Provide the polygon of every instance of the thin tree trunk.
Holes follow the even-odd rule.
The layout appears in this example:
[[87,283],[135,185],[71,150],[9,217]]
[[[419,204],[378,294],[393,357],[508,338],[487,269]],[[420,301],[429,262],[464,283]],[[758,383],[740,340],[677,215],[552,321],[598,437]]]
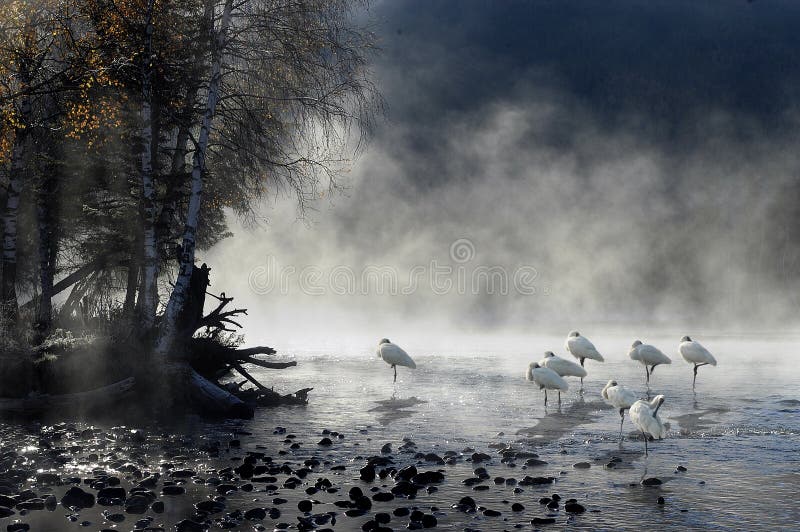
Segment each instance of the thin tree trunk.
[[147,21],[145,27],[145,43],[141,69],[142,96],[141,113],[141,140],[142,144],[141,161],[143,257],[142,285],[140,289],[142,326],[146,334],[152,331],[155,323],[157,304],[158,253],[155,228],[156,206],[156,196],[153,172],[153,137],[152,86],[153,22],[154,0],[148,1]]
[[39,262],[40,292],[38,309],[36,322],[37,328],[41,334],[46,334],[50,328],[52,320],[52,299],[54,292],[54,279],[56,267],[57,250],[58,248],[54,210],[57,199],[56,193],[57,179],[54,173],[53,163],[46,168],[37,196],[37,219],[39,239],[38,248]]
[[227,31],[230,24],[232,5],[232,0],[225,0],[219,31],[213,37],[211,74],[208,88],[207,101],[203,115],[199,136],[193,159],[191,179],[191,190],[181,253],[179,274],[167,305],[156,350],[157,355],[166,358],[175,340],[178,319],[187,300],[194,265],[197,228],[200,214],[204,174],[206,166],[206,159],[209,137],[218,102],[221,79],[221,65]]
[[18,214],[23,183],[23,173],[25,172],[29,132],[26,126],[31,107],[29,98],[25,96],[22,101],[21,106],[22,127],[17,128],[12,155],[11,170],[6,195],[6,201],[3,219],[2,281],[2,316],[9,322],[16,322],[18,314],[18,300],[16,291],[17,263]]

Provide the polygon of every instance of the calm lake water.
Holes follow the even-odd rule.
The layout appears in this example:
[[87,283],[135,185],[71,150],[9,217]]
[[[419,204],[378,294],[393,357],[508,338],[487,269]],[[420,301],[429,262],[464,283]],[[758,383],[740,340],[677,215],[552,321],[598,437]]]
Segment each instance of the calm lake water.
[[[182,435],[162,435],[152,427],[146,444],[124,445],[96,463],[80,458],[64,464],[61,474],[87,475],[95,467],[112,468],[113,458],[138,461],[143,467],[157,470],[163,461],[176,462],[201,474],[236,464],[249,449],[297,464],[312,456],[328,463],[323,471],[309,475],[310,486],[317,476],[327,476],[344,489],[336,494],[316,492],[314,512],[338,512],[337,530],[358,530],[369,517],[347,518],[332,502],[342,498],[349,486],[393,485],[390,479],[370,485],[358,480],[358,468],[390,442],[397,468],[419,462],[412,453],[397,452],[405,437],[415,442],[417,452],[488,453],[493,459],[481,464],[492,477],[552,476],[558,479],[554,485],[526,487],[520,494],[512,486],[488,481],[490,489],[478,492],[461,483],[477,467],[465,459],[454,465],[426,465],[446,472],[446,480],[435,493],[420,493],[417,499],[374,504],[373,512],[390,511],[398,506],[417,506],[437,515],[439,529],[513,530],[531,528],[530,519],[549,513],[537,500],[556,491],[564,498],[575,498],[589,510],[578,517],[558,512],[557,530],[680,530],[710,528],[719,530],[796,529],[800,516],[796,499],[800,486],[800,342],[794,336],[698,337],[717,356],[719,366],[700,368],[696,392],[691,389],[692,369],[676,352],[681,333],[643,338],[673,357],[673,365],[656,367],[650,392],[667,396],[659,415],[671,425],[667,439],[652,443],[649,458],[626,418],[624,443],[618,440],[619,414],[600,400],[600,390],[611,377],[645,396],[644,369],[627,358],[630,335],[596,335],[584,330],[607,359],[604,364],[588,361],[582,395],[578,379],[570,379],[570,390],[544,408],[542,393],[523,377],[528,364],[550,348],[563,356],[563,337],[504,338],[501,342],[487,337],[416,342],[392,337],[416,359],[418,369],[398,368],[398,383],[392,384],[392,369],[377,357],[371,338],[340,345],[279,345],[282,356],[296,359],[299,366],[281,371],[253,370],[255,376],[283,393],[314,385],[308,406],[260,409],[252,421],[217,423],[196,422]],[[56,512],[33,512],[24,519],[36,530],[132,530],[136,515],[119,524],[103,523],[100,506],[84,511],[77,522],[69,522],[60,506]],[[218,458],[188,451],[180,458],[164,454],[164,440],[186,439],[188,449],[204,440],[239,438],[242,449],[227,450]],[[209,496],[204,487],[188,484],[189,497],[166,500],[167,512],[154,517],[167,528],[192,513],[191,503]],[[496,449],[505,444],[537,454],[548,464],[525,468],[523,459],[514,468],[501,462]],[[229,495],[227,509],[271,506],[276,494],[257,490]],[[461,513],[450,506],[467,494],[482,506],[503,512],[500,517]],[[303,490],[278,490],[288,500],[281,521],[296,523],[297,499],[307,497]],[[325,429],[341,432],[345,437],[326,448],[316,445]],[[643,487],[639,481],[652,476],[664,481],[660,487]],[[395,518],[389,526],[403,529],[407,521]],[[605,467],[614,456],[623,460],[614,468]],[[523,503],[525,511],[511,512],[513,502]],[[589,462],[589,469],[573,468],[578,462]],[[245,522],[237,530],[253,530],[253,524]],[[84,518],[93,524],[88,528],[79,526]],[[275,434],[276,427],[286,427],[286,434]],[[342,471],[330,470],[333,465],[345,465]],[[35,446],[36,433],[26,438]],[[278,522],[264,521],[267,530]],[[4,426],[5,435],[16,429]],[[67,486],[56,488],[58,497]]]
[[[546,409],[541,392],[523,377],[527,364],[549,348],[564,356],[562,337],[543,337],[502,343],[471,338],[463,343],[438,342],[437,349],[394,338],[417,361],[418,370],[398,369],[398,383],[392,384],[392,369],[376,357],[372,345],[289,347],[281,351],[298,359],[299,367],[276,373],[263,370],[257,375],[285,392],[314,385],[307,408],[259,411],[249,430],[270,432],[278,424],[301,436],[312,437],[325,427],[347,433],[366,428],[372,440],[354,449],[343,443],[331,452],[343,455],[376,453],[385,442],[401,445],[403,438],[412,438],[421,450],[460,450],[467,446],[486,451],[490,444],[516,442],[537,452],[549,465],[522,472],[499,464],[488,468],[491,475],[522,477],[522,473],[559,477],[557,489],[599,511],[568,521],[569,529],[622,529],[711,527],[722,530],[794,528],[800,520],[796,498],[800,485],[800,343],[796,337],[759,336],[697,338],[717,356],[718,367],[701,367],[695,392],[691,388],[692,368],[676,353],[680,334],[640,338],[661,348],[674,360],[671,366],[658,366],[651,381],[651,393],[667,396],[659,415],[671,425],[667,439],[651,444],[651,454],[645,459],[642,440],[627,440],[632,427],[626,416],[624,443],[618,440],[618,412],[602,403],[599,393],[610,377],[645,396],[644,368],[626,357],[632,336],[589,335],[607,361],[602,364],[588,360],[582,396],[578,379],[573,379],[559,409],[553,393]],[[481,504],[503,506],[502,500],[533,503],[533,494],[514,495],[509,486],[481,493]],[[453,513],[440,520],[440,527],[512,527],[517,521],[510,517],[503,525],[468,521],[463,514]],[[445,509],[462,495],[474,495],[469,488],[454,488],[428,496]],[[665,482],[657,491],[638,484],[644,477],[657,477]],[[602,467],[612,455],[623,457],[624,466],[613,469]],[[591,462],[591,469],[573,469],[576,462]],[[667,500],[663,506],[654,503],[660,494]],[[687,472],[675,472],[679,464],[687,468]],[[472,474],[468,463],[464,474]]]

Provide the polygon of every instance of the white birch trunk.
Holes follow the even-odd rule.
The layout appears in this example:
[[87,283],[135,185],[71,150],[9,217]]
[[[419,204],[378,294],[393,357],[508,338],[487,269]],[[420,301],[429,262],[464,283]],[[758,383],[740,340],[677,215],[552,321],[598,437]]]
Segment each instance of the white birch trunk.
[[[16,291],[17,247],[18,231],[18,214],[23,183],[23,173],[25,169],[26,150],[28,135],[28,130],[24,127],[17,129],[14,147],[12,153],[12,161],[3,220],[2,279],[2,315],[12,321],[16,320],[18,312],[18,301]],[[30,112],[30,102],[26,96],[22,103],[23,124],[27,124],[27,119]]]
[[208,88],[207,101],[203,115],[196,148],[193,157],[191,179],[191,189],[182,246],[179,272],[164,315],[161,332],[156,348],[156,355],[166,359],[175,339],[178,318],[186,302],[195,258],[196,235],[200,213],[204,175],[206,166],[206,157],[209,137],[219,97],[221,78],[221,70],[227,32],[230,25],[232,6],[232,0],[225,0],[219,29],[213,39],[211,74]]

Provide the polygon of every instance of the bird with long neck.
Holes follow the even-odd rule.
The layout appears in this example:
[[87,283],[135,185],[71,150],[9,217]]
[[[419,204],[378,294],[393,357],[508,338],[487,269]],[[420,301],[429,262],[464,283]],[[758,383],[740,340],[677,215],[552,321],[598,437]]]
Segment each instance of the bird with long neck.
[[695,389],[698,368],[706,365],[716,366],[717,362],[713,355],[702,345],[688,336],[684,336],[679,343],[679,351],[684,360],[694,365],[693,370],[693,389]]
[[632,359],[639,362],[645,366],[646,374],[646,382],[649,388],[650,378],[656,366],[664,364],[671,364],[671,359],[657,348],[648,344],[643,344],[639,339],[633,342],[628,356]]
[[[581,367],[583,367],[586,359],[594,360],[600,362],[604,362],[604,358],[587,338],[583,336],[577,331],[573,330],[569,334],[565,342],[565,349],[579,360]],[[581,385],[583,385],[583,377],[581,377]]]
[[609,380],[601,392],[601,396],[610,404],[619,411],[620,418],[620,440],[623,440],[622,430],[624,421],[625,411],[631,407],[638,399],[635,393],[620,385],[614,380]]
[[648,438],[661,439],[666,435],[666,428],[661,420],[658,416],[658,411],[664,402],[665,398],[663,395],[657,395],[650,401],[638,400],[630,407],[629,412],[631,420],[638,429],[642,432],[645,442],[645,455],[648,456]]
[[544,405],[547,406],[548,399],[547,396],[547,390],[558,390],[558,403],[561,404],[561,391],[568,391],[568,385],[564,379],[551,369],[540,366],[536,361],[529,364],[526,374],[526,379],[533,382],[538,385],[540,390],[544,390]]
[[394,371],[394,381],[396,384],[397,374],[397,366],[403,366],[412,369],[416,369],[416,365],[412,358],[401,348],[386,338],[382,338],[379,343],[377,350],[377,355],[385,362],[391,366]]

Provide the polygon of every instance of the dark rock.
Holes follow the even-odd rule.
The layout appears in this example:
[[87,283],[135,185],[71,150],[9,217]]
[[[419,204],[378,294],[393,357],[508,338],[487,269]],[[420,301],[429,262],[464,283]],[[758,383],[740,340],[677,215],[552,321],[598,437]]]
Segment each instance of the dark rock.
[[547,506],[550,509],[558,509],[559,507],[559,502],[556,500],[550,500],[552,501],[548,503]]
[[266,509],[262,508],[252,508],[254,509],[247,510],[244,514],[244,519],[251,520],[262,520],[266,518],[267,514]]
[[55,511],[57,507],[58,500],[53,494],[47,496],[44,500],[44,505],[46,510],[51,511]]
[[555,493],[551,495],[551,499],[557,501],[561,500],[561,497],[557,494]]
[[375,521],[380,524],[386,524],[390,522],[391,518],[390,514],[382,512],[380,513],[375,514]]
[[403,468],[398,471],[395,476],[395,479],[398,480],[408,481],[412,479],[418,472],[416,467],[412,465]]
[[663,496],[659,496],[657,500],[657,504],[662,505],[666,504],[665,503],[665,500]]
[[389,454],[392,452],[392,448],[391,443],[385,443],[387,444],[383,445],[380,452],[383,454]]
[[659,479],[655,477],[651,477],[641,481],[642,486],[658,486],[662,484],[663,482]]
[[686,472],[687,470],[687,468],[681,465],[680,465],[675,469],[680,472]]
[[349,497],[351,500],[355,500],[359,498],[364,496],[363,492],[360,488],[356,486],[351,488],[348,493]]
[[443,473],[436,471],[427,471],[416,474],[412,478],[412,482],[416,484],[423,484],[440,483],[444,481],[445,477]]
[[583,513],[586,511],[584,506],[576,502],[569,501],[565,504],[564,509],[567,513],[578,514]]
[[587,469],[591,467],[591,464],[588,462],[580,462],[573,464],[573,468],[578,469]]
[[15,511],[9,508],[4,506],[0,506],[0,518],[3,518],[15,515]]
[[201,524],[191,520],[185,519],[176,524],[175,527],[176,532],[205,532],[205,527]]
[[531,520],[531,524],[534,525],[554,524],[557,520],[554,518],[542,518],[536,517]]
[[92,494],[84,491],[80,488],[74,486],[69,488],[61,500],[61,504],[66,508],[82,509],[94,506],[95,502],[95,496]]
[[410,515],[409,519],[412,521],[421,521],[424,515],[424,513],[418,510],[413,510]]
[[539,504],[545,505],[551,502],[552,499],[548,497],[543,497],[539,499]]
[[432,528],[437,526],[438,522],[435,516],[430,514],[426,514],[422,516],[421,523],[424,528]]
[[490,460],[492,458],[488,454],[475,452],[471,455],[471,459],[473,463],[479,463]]
[[539,459],[533,458],[526,460],[525,465],[531,467],[547,465],[549,463],[547,462]]
[[520,503],[513,503],[511,506],[512,511],[517,512],[523,511],[526,508]]
[[185,488],[181,486],[175,485],[168,485],[163,487],[161,491],[162,495],[175,496],[181,495],[185,493]]
[[302,500],[298,502],[298,509],[302,512],[307,513],[305,512],[309,512],[313,509],[313,505],[312,501],[308,500]]
[[368,464],[360,469],[360,479],[366,482],[370,482],[374,481],[376,474],[374,466]]
[[24,532],[30,530],[30,525],[26,523],[14,523],[7,525],[6,530],[9,532]]
[[318,445],[323,446],[331,446],[333,442],[332,441],[331,439],[327,437],[323,437],[318,443]]
[[165,504],[161,501],[156,501],[151,504],[151,510],[156,513],[163,513],[165,509]]
[[502,515],[501,512],[495,510],[489,509],[487,509],[483,511],[483,515],[489,517],[498,517]]
[[357,498],[354,502],[357,508],[363,510],[370,510],[372,507],[372,503],[370,499],[365,496]]
[[403,507],[398,507],[400,508],[396,508],[393,512],[393,516],[394,515],[398,517],[404,517],[409,515],[411,511],[407,508]]
[[377,502],[388,502],[394,499],[395,498],[394,494],[387,492],[380,492],[373,495],[372,499]]
[[99,490],[97,496],[99,498],[108,498],[119,499],[124,500],[127,495],[125,488],[119,487],[106,487]]

